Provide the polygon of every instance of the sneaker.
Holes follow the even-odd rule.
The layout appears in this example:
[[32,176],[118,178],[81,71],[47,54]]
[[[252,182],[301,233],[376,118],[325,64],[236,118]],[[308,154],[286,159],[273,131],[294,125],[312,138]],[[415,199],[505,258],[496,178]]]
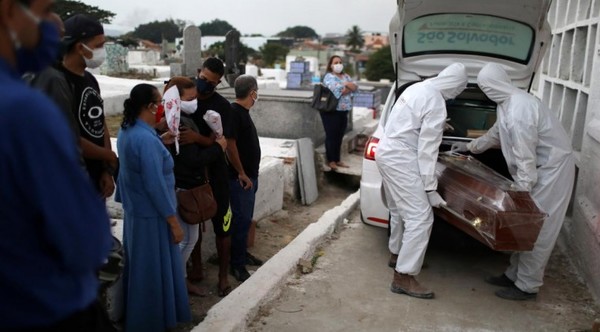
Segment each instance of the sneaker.
[[233,277],[240,282],[243,282],[249,278],[250,276],[249,272],[247,271],[245,267],[241,267],[237,268],[235,267],[231,267],[230,272]]
[[256,266],[261,266],[263,263],[263,261],[249,253],[249,252],[246,253],[247,261],[247,265]]
[[492,285],[502,287],[510,287],[514,286],[514,282],[510,279],[504,274],[503,274],[499,276],[489,276],[484,279],[485,282]]
[[512,286],[496,291],[495,294],[497,296],[504,299],[516,301],[522,301],[536,299],[538,293],[530,293],[522,291],[513,284]]

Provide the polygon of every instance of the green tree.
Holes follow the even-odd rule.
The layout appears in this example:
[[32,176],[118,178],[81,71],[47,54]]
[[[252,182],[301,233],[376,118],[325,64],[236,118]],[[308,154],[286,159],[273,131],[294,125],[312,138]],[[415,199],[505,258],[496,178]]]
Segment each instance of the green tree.
[[272,67],[277,62],[285,62],[285,58],[289,52],[289,49],[283,45],[276,43],[268,43],[261,47],[259,51],[260,51],[265,67]]
[[54,10],[63,20],[63,21],[77,14],[82,13],[99,21],[100,23],[107,24],[111,23],[112,20],[116,14],[112,12],[98,8],[98,7],[85,4],[79,1],[69,0],[57,0],[54,4]]
[[306,26],[293,26],[295,27],[290,27],[285,30],[278,33],[277,36],[280,37],[289,37],[297,39],[314,39],[318,38],[318,34],[311,28]]
[[[205,56],[215,56],[225,61],[226,61],[225,42],[217,42],[212,44],[206,52],[205,50]],[[253,49],[249,47],[242,43],[241,42],[240,48],[238,54],[238,58],[241,62],[246,63],[249,56],[254,56],[257,52]]]
[[355,25],[351,27],[351,28],[347,33],[347,40],[346,42],[347,46],[350,46],[352,51],[355,52],[360,49],[364,46],[364,40],[363,38],[361,29],[356,25]]
[[135,38],[149,40],[155,43],[161,43],[163,38],[169,41],[174,41],[178,37],[182,37],[182,32],[179,25],[172,19],[162,21],[156,21],[145,24],[139,25],[130,35]]
[[199,28],[203,36],[224,36],[231,30],[235,29],[231,24],[224,20],[214,19],[213,21],[200,24]]
[[138,45],[138,39],[132,37],[131,33],[127,33],[117,38],[111,38],[112,40],[113,41],[123,46],[124,47],[128,47],[132,46],[134,47]]
[[322,41],[322,45],[328,46],[337,45],[338,45],[338,42],[332,39],[326,39]]
[[391,50],[391,46],[386,46],[371,55],[366,65],[365,77],[369,80],[374,81],[378,81],[382,79],[388,79],[391,81],[395,81],[395,74],[392,59]]

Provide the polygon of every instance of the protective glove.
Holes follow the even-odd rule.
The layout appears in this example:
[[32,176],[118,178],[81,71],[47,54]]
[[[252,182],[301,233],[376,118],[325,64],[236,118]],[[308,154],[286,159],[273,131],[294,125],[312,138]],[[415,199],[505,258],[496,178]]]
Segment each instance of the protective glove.
[[516,191],[527,191],[527,192],[531,190],[527,184],[522,182],[515,182],[510,185],[510,189]]
[[426,193],[430,204],[433,207],[439,208],[447,205],[446,201],[441,197],[437,191],[431,191]]
[[444,132],[449,131],[453,132],[455,130],[453,126],[449,124],[450,118],[447,118],[445,123],[444,126]]
[[470,147],[469,145],[470,143],[461,142],[457,142],[451,145],[451,152],[461,153],[470,151]]

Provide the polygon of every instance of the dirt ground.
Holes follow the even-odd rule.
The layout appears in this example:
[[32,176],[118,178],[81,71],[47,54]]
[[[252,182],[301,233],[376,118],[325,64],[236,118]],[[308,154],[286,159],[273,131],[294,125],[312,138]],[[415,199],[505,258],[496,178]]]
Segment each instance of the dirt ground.
[[[359,184],[357,179],[347,176],[334,173],[326,173],[319,182],[319,199],[310,206],[304,206],[297,202],[284,202],[284,207],[282,211],[258,221],[256,229],[255,242],[253,247],[248,249],[252,254],[265,262],[286,246],[311,223],[316,222],[324,212],[338,205],[352,193],[358,190]],[[208,262],[208,258],[216,252],[212,225],[207,222],[202,242],[203,267],[205,279],[196,284],[208,290],[208,296],[204,297],[190,296],[193,320],[191,323],[185,324],[176,329],[177,332],[189,331],[204,319],[208,310],[221,299],[217,294],[217,283],[218,267]],[[229,280],[233,289],[241,284],[230,275]],[[248,271],[252,273],[259,267],[248,266]]]

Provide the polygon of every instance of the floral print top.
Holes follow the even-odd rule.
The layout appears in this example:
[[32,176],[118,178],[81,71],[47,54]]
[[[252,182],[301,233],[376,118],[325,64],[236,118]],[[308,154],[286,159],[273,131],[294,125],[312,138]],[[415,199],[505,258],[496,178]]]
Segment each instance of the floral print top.
[[334,95],[338,100],[337,111],[349,111],[353,108],[352,98],[355,94],[352,92],[346,95],[342,95],[342,91],[344,87],[344,82],[353,82],[350,76],[344,73],[342,79],[336,75],[332,73],[327,73],[323,80],[323,84],[332,91]]

